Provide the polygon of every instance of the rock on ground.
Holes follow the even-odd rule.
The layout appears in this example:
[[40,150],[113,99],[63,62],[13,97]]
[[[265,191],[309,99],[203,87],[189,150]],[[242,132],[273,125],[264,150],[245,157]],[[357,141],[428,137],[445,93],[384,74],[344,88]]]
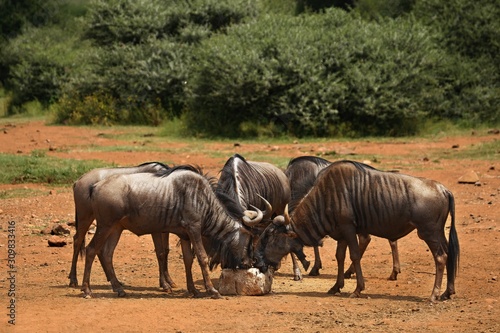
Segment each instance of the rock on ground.
[[221,295],[245,295],[250,296],[263,295],[269,293],[271,290],[273,276],[271,272],[262,273],[256,268],[249,268],[251,269],[243,270],[223,269],[219,281],[219,291]]

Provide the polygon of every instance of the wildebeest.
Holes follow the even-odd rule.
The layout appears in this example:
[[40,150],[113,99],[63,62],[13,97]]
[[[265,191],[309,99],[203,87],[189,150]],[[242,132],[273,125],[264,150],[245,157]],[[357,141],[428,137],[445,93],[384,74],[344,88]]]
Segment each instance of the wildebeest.
[[[200,170],[190,166],[178,166],[157,174],[149,174],[145,173],[111,176],[93,186],[91,192],[91,200],[97,223],[96,233],[87,247],[84,276],[82,286],[85,297],[91,297],[90,280],[91,267],[96,254],[101,251],[109,238],[118,239],[124,228],[138,235],[160,233],[165,232],[174,233],[180,237],[182,245],[188,292],[199,296],[199,291],[195,288],[191,273],[193,255],[190,249],[191,243],[201,268],[207,292],[215,298],[221,297],[210,281],[209,269],[219,264],[224,268],[248,268],[252,263],[252,234],[243,227],[241,223],[258,223],[263,217],[263,213],[257,209],[255,220],[251,220],[245,212],[235,209],[236,205],[226,204],[222,200],[231,200],[227,197],[216,196],[213,189],[215,182],[202,175]],[[112,263],[113,249],[108,249],[103,257],[103,269],[111,274],[110,281],[114,291],[118,291],[118,296],[124,296],[125,292],[115,275]]]
[[[319,173],[332,163],[328,160],[314,156],[301,156],[290,160],[285,172],[290,181],[291,193],[291,200],[289,206],[289,212],[291,213],[295,207],[300,201],[309,191],[312,187]],[[399,256],[397,246],[397,241],[388,240],[392,250],[393,264],[393,268],[388,280],[397,280],[397,274],[400,273],[400,267]],[[322,267],[321,259],[318,247],[316,245],[314,248],[315,259],[314,264],[308,275],[315,276],[319,275],[319,271]],[[364,235],[360,234],[358,237],[361,257],[371,240],[370,235]],[[351,264],[344,274],[344,278],[349,278],[355,273],[353,264]]]
[[[392,240],[396,240],[406,235],[416,228],[419,237],[426,242],[434,258],[436,269],[435,280],[430,299],[434,301],[438,299],[445,266],[447,271],[447,288],[440,298],[448,300],[455,291],[454,282],[458,268],[459,254],[459,244],[455,224],[455,207],[453,194],[441,184],[435,181],[406,175],[380,171],[358,162],[350,161],[339,161],[333,163],[320,174],[311,190],[295,208],[291,216],[285,210],[285,215],[276,217],[260,237],[258,246],[255,251],[256,266],[265,272],[269,265],[274,266],[288,253],[301,250],[303,246],[315,246],[327,234],[337,241],[336,257],[338,264],[338,273],[336,282],[328,293],[338,294],[344,285],[343,269],[347,245],[356,270],[357,286],[352,296],[359,297],[364,285],[360,262],[361,255],[356,236],[358,234],[370,234]],[[445,236],[444,230],[448,215],[452,216],[448,243]]]
[[[76,231],[74,238],[72,263],[69,276],[70,282],[69,286],[74,287],[78,287],[77,270],[78,254],[83,255],[85,248],[85,236],[91,225],[95,217],[92,207],[90,197],[90,190],[93,185],[106,178],[113,175],[123,174],[144,173],[155,173],[160,171],[169,169],[169,166],[159,162],[147,162],[134,167],[102,168],[95,169],[88,172],[81,176],[73,185],[73,192],[75,208],[75,225]],[[166,291],[170,291],[172,287],[176,287],[169,274],[168,269],[169,237],[168,233],[152,235],[159,266],[159,279],[160,287]],[[108,241],[110,247],[114,248],[116,245],[110,244],[118,239]],[[109,281],[109,273],[105,272]],[[101,261],[101,254],[99,258]]]
[[[264,162],[248,161],[241,155],[236,154],[227,160],[221,171],[217,187],[217,191],[228,195],[240,204],[242,209],[246,210],[254,206],[266,211],[266,215],[263,219],[270,221],[269,218],[283,214],[285,207],[290,201],[290,187],[288,179],[282,170],[272,164]],[[300,280],[302,276],[296,260],[292,255],[292,261],[295,280]],[[271,205],[272,211],[265,206],[266,201],[262,201],[262,197]],[[302,264],[307,268],[309,263],[302,257]],[[261,228],[261,231],[257,231],[257,236],[264,229],[257,225],[256,228]]]

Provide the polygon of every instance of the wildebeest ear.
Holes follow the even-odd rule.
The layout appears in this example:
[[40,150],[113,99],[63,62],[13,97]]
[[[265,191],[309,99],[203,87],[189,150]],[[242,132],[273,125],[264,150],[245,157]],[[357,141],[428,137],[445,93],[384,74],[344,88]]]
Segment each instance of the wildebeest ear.
[[287,231],[285,234],[287,237],[293,238],[297,238],[298,236],[294,231],[288,230]]

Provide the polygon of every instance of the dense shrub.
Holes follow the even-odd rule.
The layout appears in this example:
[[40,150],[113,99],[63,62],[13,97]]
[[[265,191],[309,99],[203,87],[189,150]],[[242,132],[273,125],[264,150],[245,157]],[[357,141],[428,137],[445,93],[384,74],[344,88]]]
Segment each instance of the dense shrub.
[[[188,85],[191,90],[188,118],[189,126],[203,132],[218,135],[239,135],[241,123],[254,122],[264,124],[271,122],[281,124],[283,130],[296,135],[329,135],[348,130],[361,134],[386,134],[399,135],[416,133],[419,120],[430,111],[425,109],[427,94],[439,84],[434,72],[442,63],[443,54],[432,41],[427,31],[416,22],[404,20],[388,20],[382,24],[370,23],[357,19],[340,10],[328,10],[325,15],[297,17],[279,17],[274,15],[260,20],[254,24],[237,27],[229,31],[228,35],[210,39],[203,43],[196,58],[194,74]],[[267,31],[273,31],[272,37]]]
[[[255,12],[254,6],[243,0],[224,1],[208,0],[181,1],[179,0],[166,2],[161,0],[97,0],[92,3],[87,20],[88,24],[84,36],[92,40],[97,44],[104,46],[116,43],[130,43],[137,44],[145,42],[152,37],[161,39],[166,38],[175,38],[181,41],[198,41],[198,31],[203,31],[202,36],[206,36],[209,32],[217,32],[233,24],[239,23],[248,16],[253,16]],[[193,35],[188,33],[192,31],[197,32]]]
[[[183,87],[187,75],[184,63],[187,57],[182,47],[171,42],[152,39],[142,45],[117,45],[104,49],[100,48],[94,49],[93,53],[87,54],[88,65],[83,72],[73,76],[65,88],[65,97],[59,105],[57,118],[59,122],[82,123],[137,123],[157,125],[163,119],[167,117],[180,114],[183,104]],[[103,114],[100,118],[97,110],[92,111],[93,104],[102,105]]]
[[[221,0],[164,1],[158,0],[91,0],[89,7],[85,6],[88,0],[51,0],[41,4],[37,0],[16,12],[17,2],[1,2],[0,24],[5,42],[0,41],[0,80],[9,97],[10,113],[23,112],[32,100],[45,106],[53,104],[59,122],[102,124],[127,123],[158,124],[166,117],[181,117],[194,132],[210,135],[256,135],[260,133],[287,133],[295,135],[404,135],[418,132],[419,124],[430,118],[444,118],[469,122],[499,122],[500,74],[499,8],[493,0],[466,1],[408,0],[335,0],[329,1],[283,0],[275,1]],[[41,6],[40,12],[33,12],[31,6]],[[331,5],[349,10],[330,9]]]
[[9,113],[22,112],[22,105],[27,102],[37,100],[46,106],[55,101],[59,97],[62,85],[67,81],[71,69],[75,67],[75,60],[78,53],[77,38],[71,36],[57,27],[33,28],[29,29],[22,35],[10,41],[9,45],[0,51],[0,58],[2,63],[9,68],[8,74],[4,79],[4,84],[11,92],[13,97]]
[[498,72],[500,69],[500,7],[497,0],[480,0],[476,1],[460,0],[441,1],[439,0],[423,0],[415,2],[414,15],[420,20],[441,33],[441,43],[454,53],[458,53],[465,56],[476,59],[484,57],[490,57],[496,65]]

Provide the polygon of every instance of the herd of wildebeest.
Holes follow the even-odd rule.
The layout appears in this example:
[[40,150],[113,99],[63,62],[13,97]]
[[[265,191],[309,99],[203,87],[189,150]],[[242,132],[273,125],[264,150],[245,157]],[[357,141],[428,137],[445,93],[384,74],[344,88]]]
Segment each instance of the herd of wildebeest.
[[[372,235],[388,239],[392,250],[394,268],[389,278],[395,280],[400,270],[396,241],[416,229],[419,237],[428,245],[435,262],[435,280],[430,301],[449,299],[455,292],[454,283],[457,272],[460,250],[455,224],[454,195],[441,184],[435,181],[397,173],[380,171],[366,164],[348,160],[331,162],[315,156],[303,156],[291,159],[285,171],[269,163],[249,161],[236,153],[226,162],[217,178],[208,176],[198,167],[190,165],[168,166],[158,162],[151,162],[132,167],[94,169],[81,177],[73,184],[76,228],[70,277],[70,286],[78,287],[76,264],[80,254],[86,259],[82,287],[85,298],[92,297],[90,282],[91,269],[96,253],[112,289],[121,297],[126,295],[123,287],[117,278],[112,264],[113,252],[125,228],[137,235],[151,234],[158,262],[160,287],[167,291],[176,286],[168,272],[169,233],[179,236],[185,268],[188,293],[197,296],[201,295],[194,285],[191,269],[195,255],[201,268],[206,290],[214,299],[221,296],[210,280],[210,270],[220,265],[224,269],[244,269],[255,267],[264,273],[269,269],[277,270],[284,256],[291,254],[295,279],[302,279],[297,257],[307,272],[309,265],[302,250],[304,246],[314,247],[315,260],[309,275],[318,275],[322,264],[318,248],[327,235],[337,241],[336,258],[338,265],[337,280],[328,293],[338,294],[344,286],[344,278],[356,275],[356,288],[351,296],[359,297],[365,288],[360,261]],[[85,246],[86,234],[95,218],[96,222],[95,234],[89,244]],[[445,238],[445,224],[450,214],[451,218],[449,241]],[[347,247],[352,265],[344,273],[344,265]],[[446,290],[439,295],[445,268],[447,272]]]

